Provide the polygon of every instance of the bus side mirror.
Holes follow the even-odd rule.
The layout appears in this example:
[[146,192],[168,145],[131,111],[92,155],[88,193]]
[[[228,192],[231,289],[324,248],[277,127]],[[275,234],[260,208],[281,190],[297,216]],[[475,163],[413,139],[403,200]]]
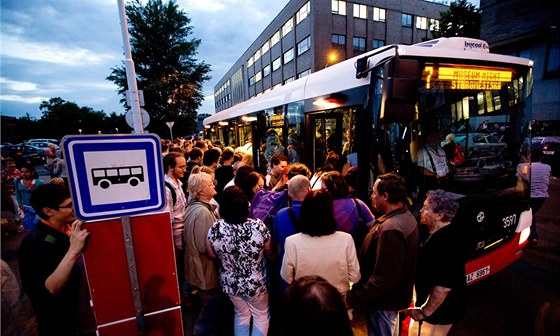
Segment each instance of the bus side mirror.
[[389,64],[388,75],[385,80],[385,87],[383,91],[383,95],[382,112],[381,117],[392,121],[408,123],[413,120],[415,113],[415,109],[417,94],[419,74],[419,62],[416,60],[400,59]]

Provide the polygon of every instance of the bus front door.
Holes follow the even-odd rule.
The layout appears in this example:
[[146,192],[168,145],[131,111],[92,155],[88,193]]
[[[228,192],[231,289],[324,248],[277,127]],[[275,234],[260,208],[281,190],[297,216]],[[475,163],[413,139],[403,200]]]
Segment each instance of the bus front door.
[[311,139],[310,143],[312,147],[310,153],[312,153],[310,162],[309,163],[309,168],[315,171],[319,168],[322,167],[329,152],[334,152],[340,156],[343,148],[343,136],[342,115],[338,113],[320,113],[322,114],[310,115],[310,126],[309,131]]

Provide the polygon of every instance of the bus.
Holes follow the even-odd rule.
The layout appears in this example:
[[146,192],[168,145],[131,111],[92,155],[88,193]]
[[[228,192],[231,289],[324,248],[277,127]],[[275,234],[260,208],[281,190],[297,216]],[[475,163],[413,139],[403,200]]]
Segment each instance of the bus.
[[[463,231],[468,284],[472,284],[501,270],[520,258],[528,240],[532,213],[527,201],[528,185],[519,180],[516,172],[521,163],[530,161],[530,148],[521,146],[530,129],[531,112],[532,60],[490,53],[486,41],[471,38],[453,37],[432,40],[413,45],[389,45],[333,65],[212,115],[204,120],[205,137],[236,147],[242,146],[251,141],[255,168],[265,170],[268,164],[265,154],[271,133],[280,140],[276,148],[287,156],[290,162],[302,162],[314,171],[320,169],[329,156],[357,166],[357,195],[368,203],[376,176],[391,171],[406,178],[411,211],[418,216],[427,189],[442,189],[453,192],[461,206],[455,220]],[[442,149],[452,141],[460,145],[462,160],[453,162]]]
[[144,182],[143,166],[124,166],[122,167],[96,168],[91,169],[92,179],[94,186],[99,186],[103,189],[107,189],[114,184],[128,184],[134,187],[140,184],[140,182]]

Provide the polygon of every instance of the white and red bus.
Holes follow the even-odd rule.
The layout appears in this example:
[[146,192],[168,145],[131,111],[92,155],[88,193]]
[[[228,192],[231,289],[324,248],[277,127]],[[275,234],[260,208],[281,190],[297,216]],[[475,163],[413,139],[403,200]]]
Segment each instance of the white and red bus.
[[[414,45],[389,45],[328,67],[215,114],[204,120],[206,138],[221,140],[226,145],[241,146],[251,140],[256,169],[265,169],[267,163],[264,155],[268,130],[275,129],[281,143],[280,147],[292,162],[300,161],[313,170],[320,168],[329,153],[333,153],[357,166],[358,196],[366,201],[371,193],[373,181],[378,174],[393,172],[406,177],[413,212],[420,210],[426,189],[441,188],[455,193],[461,207],[455,219],[464,230],[464,244],[467,256],[467,282],[473,283],[505,268],[519,258],[527,241],[532,214],[526,199],[526,185],[517,182],[516,171],[518,164],[530,160],[527,146],[522,146],[531,116],[532,60],[490,53],[486,41],[457,37],[432,40]],[[442,151],[436,150],[422,170],[417,160],[418,153],[431,147],[443,146],[451,133],[463,149],[462,158],[444,167],[450,173],[435,179],[423,171],[437,168]]]

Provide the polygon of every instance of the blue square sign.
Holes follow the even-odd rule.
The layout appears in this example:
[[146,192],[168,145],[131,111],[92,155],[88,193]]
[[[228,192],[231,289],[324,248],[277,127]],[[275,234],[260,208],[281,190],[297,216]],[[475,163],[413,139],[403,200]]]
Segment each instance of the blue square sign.
[[67,136],[63,138],[63,147],[66,160],[71,191],[77,218],[84,220],[107,219],[133,215],[161,210],[165,205],[165,198],[163,186],[163,175],[160,140],[158,136],[153,134],[141,135],[110,135],[88,136]]

